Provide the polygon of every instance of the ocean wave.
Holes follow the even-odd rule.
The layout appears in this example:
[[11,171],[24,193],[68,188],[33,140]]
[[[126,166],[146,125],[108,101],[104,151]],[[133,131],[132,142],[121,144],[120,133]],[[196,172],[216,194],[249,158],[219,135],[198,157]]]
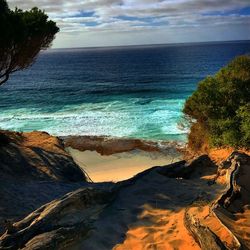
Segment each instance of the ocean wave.
[[148,139],[177,139],[179,138],[183,140],[184,136],[187,131],[180,128],[178,124],[181,118],[181,108],[183,104],[183,100],[179,99],[165,100],[138,98],[126,98],[124,99],[104,102],[92,103],[83,103],[79,105],[66,105],[61,108],[55,107],[50,112],[46,112],[46,106],[39,108],[29,108],[11,109],[4,112],[0,115],[0,127],[20,131],[42,130],[58,136],[77,135],[115,136],[120,137],[124,137]]

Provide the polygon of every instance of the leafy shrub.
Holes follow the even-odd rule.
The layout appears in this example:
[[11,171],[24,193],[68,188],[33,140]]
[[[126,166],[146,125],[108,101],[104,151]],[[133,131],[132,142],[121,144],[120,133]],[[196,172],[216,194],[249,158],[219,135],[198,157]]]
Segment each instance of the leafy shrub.
[[[230,63],[219,71],[216,75],[212,77],[210,76],[200,82],[196,91],[186,101],[183,112],[190,117],[192,121],[191,130],[189,137],[189,145],[195,149],[202,147],[201,142],[207,143],[211,146],[224,146],[243,147],[250,148],[250,56],[241,56],[236,58]],[[199,127],[199,133],[196,128]]]

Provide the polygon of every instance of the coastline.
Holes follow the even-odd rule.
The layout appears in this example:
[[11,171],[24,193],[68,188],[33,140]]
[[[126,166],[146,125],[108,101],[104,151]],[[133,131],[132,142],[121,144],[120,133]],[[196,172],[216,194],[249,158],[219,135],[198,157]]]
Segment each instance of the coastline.
[[136,138],[119,137],[103,136],[76,135],[68,136],[57,136],[63,143],[65,148],[70,147],[76,149],[80,151],[90,150],[91,151],[95,151],[102,155],[111,155],[116,153],[120,153],[127,152],[138,149],[147,152],[160,152],[164,154],[172,154],[177,152],[182,152],[182,151],[186,144],[185,142],[170,140],[172,141],[160,140],[147,140]]
[[85,150],[84,152],[69,147],[65,149],[72,157],[79,167],[83,169],[88,175],[93,182],[110,182],[108,181],[116,182],[125,180],[130,178],[141,172],[150,168],[154,166],[163,166],[182,160],[182,158],[180,154],[172,155],[165,155],[159,152],[147,152],[140,150],[134,150],[127,152],[120,153],[116,153],[111,155],[101,155],[95,151]]
[[103,182],[108,181],[116,182],[128,179],[143,171],[155,166],[164,166],[184,159],[180,149],[182,145],[176,142],[158,141],[151,141],[136,139],[89,136],[70,136],[62,138],[66,151],[71,155],[73,159],[89,176],[93,182]]

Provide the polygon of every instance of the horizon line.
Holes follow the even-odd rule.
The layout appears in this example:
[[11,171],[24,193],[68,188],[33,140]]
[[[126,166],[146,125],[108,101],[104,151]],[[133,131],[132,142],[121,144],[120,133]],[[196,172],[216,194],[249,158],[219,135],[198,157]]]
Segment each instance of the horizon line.
[[56,50],[60,50],[75,49],[98,49],[113,48],[117,48],[136,47],[144,47],[163,46],[171,46],[186,45],[205,44],[227,43],[250,42],[250,39],[246,39],[244,40],[233,40],[215,41],[210,41],[192,42],[185,42],[169,43],[165,43],[141,44],[137,44],[119,45],[110,45],[98,46],[80,47],[66,47],[50,48],[46,51]]

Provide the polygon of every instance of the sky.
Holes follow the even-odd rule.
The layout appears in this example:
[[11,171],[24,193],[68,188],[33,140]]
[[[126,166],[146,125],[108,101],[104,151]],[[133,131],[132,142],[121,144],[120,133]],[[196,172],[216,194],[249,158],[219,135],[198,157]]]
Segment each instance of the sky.
[[48,14],[49,18],[55,21],[60,29],[53,43],[53,48],[89,47],[131,45],[150,44],[182,43],[189,42],[225,41],[236,40],[250,40],[250,0],[70,0],[8,0],[10,8],[18,7],[25,10],[36,6],[44,10]]

